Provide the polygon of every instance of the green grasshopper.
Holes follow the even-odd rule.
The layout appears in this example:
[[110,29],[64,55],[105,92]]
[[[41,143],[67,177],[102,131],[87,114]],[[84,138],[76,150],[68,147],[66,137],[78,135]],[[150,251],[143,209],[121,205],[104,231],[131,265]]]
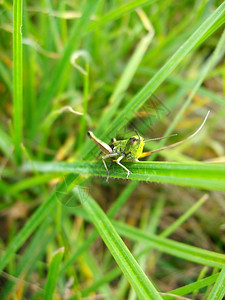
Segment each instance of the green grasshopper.
[[159,140],[173,136],[177,134],[173,134],[169,136],[150,139],[145,141],[144,138],[140,136],[136,130],[137,136],[134,136],[128,139],[120,140],[116,140],[115,138],[111,139],[111,144],[109,145],[99,139],[90,131],[87,133],[89,137],[99,148],[103,154],[101,157],[103,163],[108,175],[106,180],[108,183],[109,177],[109,171],[107,166],[105,160],[111,158],[111,164],[113,160],[127,172],[127,179],[129,178],[130,172],[121,162],[122,160],[125,161],[137,162],[139,158],[143,158],[144,157],[149,156],[154,153],[162,151],[166,149],[175,147],[192,138],[201,130],[205,123],[209,115],[210,111],[208,111],[206,116],[200,127],[192,134],[190,136],[183,140],[161,148],[147,152],[143,152],[143,150],[145,143],[151,141],[155,140]]

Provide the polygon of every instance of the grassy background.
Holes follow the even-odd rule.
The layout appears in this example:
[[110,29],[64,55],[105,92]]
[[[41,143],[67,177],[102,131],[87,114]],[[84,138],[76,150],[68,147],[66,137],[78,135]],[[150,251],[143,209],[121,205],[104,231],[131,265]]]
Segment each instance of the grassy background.
[[[175,299],[179,296],[194,299],[222,299],[225,293],[224,216],[225,165],[224,138],[225,134],[224,119],[225,110],[224,93],[225,70],[224,66],[225,38],[223,27],[225,20],[225,3],[220,1],[72,1],[26,1],[18,0],[13,3],[2,0],[0,15],[0,84],[1,104],[0,145],[0,192],[1,196],[0,209],[0,272],[0,299],[80,299],[91,296],[97,299]],[[108,143],[113,136],[132,136],[131,122],[145,138],[164,136],[176,132],[178,137],[146,144],[146,150],[155,149],[187,137],[199,127],[209,109],[210,115],[203,129],[195,138],[180,146],[151,156],[145,162],[125,164],[132,172],[129,182],[125,180],[126,174],[121,168],[111,165],[109,185],[105,182],[106,173],[101,162],[91,162],[98,156],[99,150],[86,136],[87,130],[93,130],[98,137]]]

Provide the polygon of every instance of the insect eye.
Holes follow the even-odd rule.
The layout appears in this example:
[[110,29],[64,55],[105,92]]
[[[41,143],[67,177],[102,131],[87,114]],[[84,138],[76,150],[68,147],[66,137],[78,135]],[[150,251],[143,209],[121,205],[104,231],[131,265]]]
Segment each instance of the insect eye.
[[131,139],[130,137],[130,143],[132,144],[138,139],[136,137],[132,137]]

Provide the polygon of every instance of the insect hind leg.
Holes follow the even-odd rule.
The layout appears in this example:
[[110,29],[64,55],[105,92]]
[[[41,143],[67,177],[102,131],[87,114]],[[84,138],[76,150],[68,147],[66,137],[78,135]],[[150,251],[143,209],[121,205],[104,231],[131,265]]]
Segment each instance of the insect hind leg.
[[110,153],[112,154],[108,154],[102,157],[102,161],[106,170],[108,175],[107,176],[106,182],[108,183],[109,179],[109,173],[108,168],[105,161],[106,159],[111,158],[111,159],[116,156],[118,156],[118,154],[116,153]]
[[120,166],[125,170],[126,170],[127,174],[127,178],[126,176],[127,180],[130,174],[130,171],[122,164],[120,162],[124,157],[125,156],[120,156],[116,161],[116,163]]

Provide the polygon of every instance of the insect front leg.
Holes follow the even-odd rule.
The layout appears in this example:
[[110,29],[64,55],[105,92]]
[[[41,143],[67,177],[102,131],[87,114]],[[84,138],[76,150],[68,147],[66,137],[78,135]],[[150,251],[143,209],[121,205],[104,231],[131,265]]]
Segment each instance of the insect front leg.
[[116,153],[110,153],[112,154],[108,154],[102,157],[102,161],[106,170],[108,175],[106,181],[107,183],[109,180],[109,173],[105,160],[109,158],[111,158],[111,159],[116,156],[118,156],[118,154]]
[[116,161],[116,163],[120,166],[125,170],[127,171],[127,180],[129,176],[130,175],[130,171],[123,165],[119,162],[124,158],[124,156],[120,156]]

